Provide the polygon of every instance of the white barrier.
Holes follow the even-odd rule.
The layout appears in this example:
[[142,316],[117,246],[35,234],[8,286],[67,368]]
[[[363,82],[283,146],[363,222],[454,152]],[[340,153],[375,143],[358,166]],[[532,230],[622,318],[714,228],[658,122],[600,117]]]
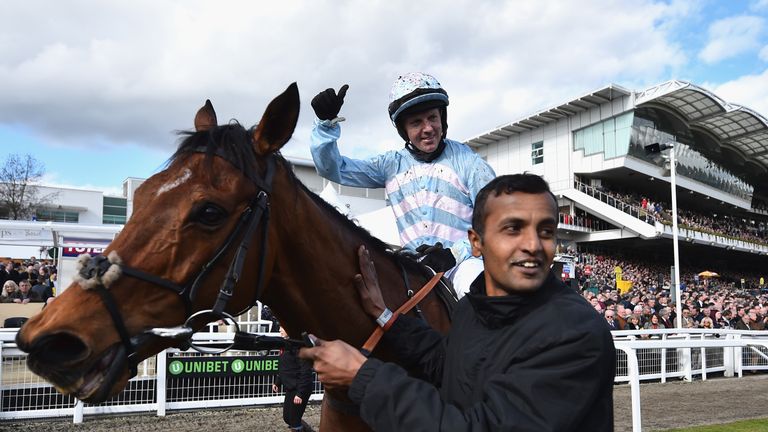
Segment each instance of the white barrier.
[[[168,410],[267,405],[282,403],[283,393],[271,393],[272,375],[219,378],[193,378],[169,381],[167,375],[167,361],[171,359],[206,356],[193,351],[168,350],[141,363],[137,374],[122,393],[109,401],[95,405],[79,403],[72,397],[59,395],[54,388],[26,369],[26,355],[14,346],[15,329],[0,329],[0,421],[5,420],[72,416],[74,423],[82,422],[84,416],[138,412],[154,412],[159,416],[164,416]],[[617,355],[616,383],[630,383],[632,398],[633,428],[639,431],[641,426],[639,387],[639,381],[665,381],[671,378],[691,380],[694,375],[706,379],[708,374],[722,373],[726,376],[741,376],[744,370],[768,370],[768,331],[703,330],[699,329],[677,330],[663,330],[619,331],[613,332]],[[230,333],[199,333],[194,336],[197,341],[220,341],[231,337]],[[311,400],[322,400],[322,388],[317,380]],[[248,331],[257,331],[264,323],[252,322]],[[253,353],[227,352],[228,356],[249,355]]]
[[[665,351],[669,349],[684,350],[689,355],[685,356],[690,359],[692,349],[698,349],[702,351],[701,363],[702,379],[706,379],[706,358],[703,354],[706,348],[726,349],[734,347],[741,349],[746,348],[759,357],[768,362],[768,337],[763,336],[760,340],[756,339],[741,338],[742,334],[730,334],[721,339],[653,340],[632,340],[614,341],[616,349],[626,353],[628,361],[628,380],[630,384],[632,407],[632,414],[633,432],[642,432],[642,421],[640,401],[640,370],[637,355],[637,350],[661,350]],[[738,367],[738,376],[741,377],[743,372],[742,353],[738,351],[735,363]],[[691,362],[687,361],[685,373],[686,378],[690,381],[692,377]],[[724,353],[724,357],[733,357],[734,353]]]

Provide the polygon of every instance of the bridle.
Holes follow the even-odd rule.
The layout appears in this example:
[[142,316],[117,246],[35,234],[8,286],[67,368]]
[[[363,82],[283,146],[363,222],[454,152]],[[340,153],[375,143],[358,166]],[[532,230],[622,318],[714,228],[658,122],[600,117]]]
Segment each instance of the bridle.
[[[174,339],[180,345],[184,345],[205,354],[218,354],[233,348],[252,350],[267,350],[292,346],[304,346],[312,343],[308,339],[300,340],[241,332],[234,317],[253,307],[260,296],[264,283],[265,263],[270,210],[269,201],[276,164],[276,156],[270,153],[266,158],[266,168],[263,178],[248,176],[256,185],[258,192],[241,214],[235,227],[213,256],[187,284],[180,285],[172,281],[124,264],[114,250],[108,257],[84,255],[80,257],[81,263],[78,274],[81,288],[96,290],[110,315],[125,350],[132,377],[136,375],[138,363],[138,348],[141,336],[151,336]],[[152,328],[133,338],[129,335],[124,320],[108,287],[121,276],[127,276],[162,287],[178,294],[184,301],[187,319],[183,325],[170,328]],[[247,307],[233,316],[225,311],[228,302],[232,297],[239,280],[250,244],[258,226],[262,226],[261,249],[256,288],[253,298]],[[194,333],[195,320],[202,315],[214,317],[206,322],[224,318],[236,327],[235,337],[232,343],[224,348],[212,349],[193,344],[191,340]],[[191,313],[199,287],[219,260],[240,238],[239,244],[212,308]],[[414,296],[414,292],[408,287],[408,296],[411,300],[398,309],[398,313],[405,313],[416,306],[418,315],[422,314],[416,305],[436,284],[441,278],[441,273],[435,275],[427,285]],[[377,328],[362,348],[362,352],[367,355],[373,351],[381,336],[381,329]],[[215,154],[232,163],[223,152],[216,151]],[[203,146],[192,151],[200,153],[208,153]],[[408,279],[403,268],[405,282],[407,287]],[[112,277],[107,277],[110,272],[114,273]]]
[[[157,328],[147,330],[144,334],[187,341],[188,345],[204,353],[216,353],[228,350],[209,351],[190,343],[195,319],[202,315],[209,315],[216,319],[226,319],[238,326],[233,316],[225,311],[228,301],[232,298],[235,288],[239,281],[248,250],[257,228],[262,226],[261,250],[266,251],[269,220],[269,194],[271,193],[276,163],[276,156],[272,153],[266,157],[266,169],[263,178],[249,176],[259,191],[242,212],[235,227],[213,256],[187,284],[180,285],[172,281],[123,264],[115,252],[108,257],[82,255],[78,281],[83,289],[92,289],[97,292],[109,313],[126,352],[132,375],[136,375],[137,365],[137,343],[133,342],[126,328],[125,322],[109,289],[109,285],[122,275],[127,276],[162,287],[178,294],[184,302],[187,318],[183,326],[172,328]],[[220,259],[240,238],[237,249],[223,281],[216,300],[211,308],[192,313],[193,304],[201,284]],[[260,296],[264,281],[266,252],[262,252],[259,263],[256,290],[248,307],[234,316],[239,315],[252,307]],[[207,153],[205,146],[192,150],[198,153]],[[228,160],[224,153],[216,151],[216,155]],[[110,271],[116,274],[111,278],[106,277]]]

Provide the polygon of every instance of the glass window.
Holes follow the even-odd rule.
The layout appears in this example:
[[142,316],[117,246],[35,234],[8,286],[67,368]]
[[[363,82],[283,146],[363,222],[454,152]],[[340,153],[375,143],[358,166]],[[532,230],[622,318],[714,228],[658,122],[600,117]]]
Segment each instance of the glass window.
[[616,117],[605,120],[574,132],[574,150],[583,150],[586,156],[600,153],[604,153],[604,158],[608,159],[626,155],[628,153],[632,128],[633,112],[627,112]]
[[720,158],[709,157],[705,154],[707,146],[696,141],[696,137],[689,131],[681,130],[686,126],[673,117],[660,110],[644,109],[637,112],[631,128],[629,154],[635,157],[659,166],[665,166],[668,162],[661,154],[647,155],[645,151],[645,146],[654,143],[674,142],[674,146],[677,175],[687,177],[751,202],[755,187],[734,172],[723,166]]
[[41,209],[36,211],[36,220],[48,222],[49,221],[54,222],[79,223],[79,213],[74,211],[67,211],[55,210]]
[[103,224],[125,224],[126,222],[126,216],[112,215],[104,214],[103,217]]
[[544,159],[543,150],[543,140],[538,142],[532,143],[531,150],[532,165],[542,164]]
[[[127,214],[127,199],[120,197],[105,197],[103,199],[103,223],[108,224],[124,224]],[[122,222],[115,222],[112,220],[122,220]]]

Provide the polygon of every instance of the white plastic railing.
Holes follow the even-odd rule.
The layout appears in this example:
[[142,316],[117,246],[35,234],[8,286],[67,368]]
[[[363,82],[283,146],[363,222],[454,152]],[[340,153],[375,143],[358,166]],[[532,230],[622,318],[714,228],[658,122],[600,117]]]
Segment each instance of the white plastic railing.
[[[16,330],[0,328],[0,421],[27,418],[65,417],[71,415],[75,423],[83,422],[84,415],[92,415],[155,411],[157,416],[164,416],[168,410],[271,404],[282,402],[282,395],[266,390],[260,393],[212,399],[200,398],[206,389],[221,385],[208,379],[193,381],[183,389],[193,395],[187,400],[167,399],[170,390],[166,386],[166,360],[169,355],[180,356],[197,355],[192,352],[169,350],[145,361],[139,367],[139,375],[131,380],[135,385],[146,384],[133,393],[129,390],[124,391],[121,398],[96,405],[84,404],[72,398],[57,395],[55,389],[26,369],[26,355],[17,349],[14,342]],[[721,372],[726,376],[742,376],[744,370],[768,370],[768,331],[705,330],[701,329],[666,329],[658,330],[613,331],[614,341],[617,352],[617,366],[616,383],[630,383],[634,431],[639,431],[642,424],[640,413],[639,381],[666,381],[671,378],[679,378],[690,381],[695,374],[706,380],[708,374]],[[228,332],[215,333],[200,333],[195,336],[196,341],[221,341],[232,337]],[[35,401],[29,398],[29,393],[38,395],[46,400],[59,400],[58,404]],[[315,393],[310,398],[317,400],[322,398],[322,389],[316,381]],[[265,383],[271,383],[271,377],[266,377],[253,385],[264,387]],[[12,400],[14,392],[21,394],[18,400]],[[21,401],[31,401],[27,406]]]

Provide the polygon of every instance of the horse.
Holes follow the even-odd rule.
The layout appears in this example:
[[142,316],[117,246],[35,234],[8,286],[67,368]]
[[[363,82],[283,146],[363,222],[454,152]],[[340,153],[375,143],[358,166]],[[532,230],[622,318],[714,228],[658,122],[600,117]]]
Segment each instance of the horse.
[[[359,272],[357,249],[364,244],[377,267],[385,302],[393,311],[429,279],[421,264],[400,258],[392,249],[347,218],[303,185],[296,177],[289,162],[279,152],[292,135],[299,116],[299,93],[295,82],[270,102],[257,126],[247,129],[234,121],[220,126],[210,100],[196,112],[193,131],[182,132],[179,146],[163,170],[146,180],[135,192],[134,211],[127,223],[99,258],[83,257],[79,276],[39,314],[31,318],[17,333],[17,347],[28,353],[27,366],[62,392],[95,404],[119,393],[134,374],[139,362],[167,348],[184,346],[182,341],[153,333],[150,329],[177,327],[186,323],[196,331],[206,322],[189,319],[202,311],[215,316],[238,315],[260,301],[267,304],[293,339],[306,331],[325,339],[341,339],[359,348],[376,327],[375,321],[364,312],[352,279]],[[321,415],[320,430],[370,430],[346,404],[345,389],[326,389]],[[433,327],[445,333],[451,323],[445,302],[433,290],[420,302],[420,313]],[[382,343],[371,354],[379,358],[395,361]]]

